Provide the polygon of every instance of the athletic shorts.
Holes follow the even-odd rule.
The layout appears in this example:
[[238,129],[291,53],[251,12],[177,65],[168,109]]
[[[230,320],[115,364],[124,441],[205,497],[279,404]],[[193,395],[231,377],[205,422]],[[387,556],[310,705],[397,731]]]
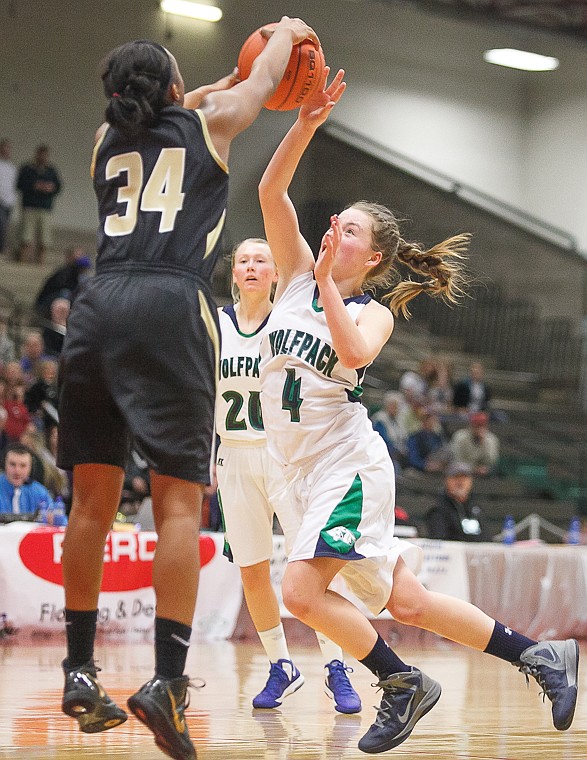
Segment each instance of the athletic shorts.
[[239,567],[247,567],[270,559],[273,553],[273,518],[275,510],[273,502],[273,493],[282,490],[285,484],[280,466],[268,453],[265,445],[249,446],[232,446],[228,443],[222,442],[219,447],[216,458],[216,473],[218,481],[218,495],[223,517],[228,554]]
[[219,341],[216,310],[192,277],[153,270],[149,272],[111,272],[99,274],[85,284],[75,300],[69,317],[60,368],[60,420],[58,461],[61,468],[70,469],[76,464],[99,463],[125,467],[131,441],[152,469],[160,474],[206,484],[210,483],[210,469],[214,423],[214,408]]
[[400,555],[415,573],[419,570],[422,554],[420,547],[393,537],[395,488],[393,470],[385,444],[380,436],[376,433],[367,439],[349,440],[329,450],[290,482],[280,496],[289,506],[289,519],[283,525],[290,562],[324,556],[348,561],[340,572],[351,590],[373,614],[378,615],[388,602],[393,583],[393,571]]

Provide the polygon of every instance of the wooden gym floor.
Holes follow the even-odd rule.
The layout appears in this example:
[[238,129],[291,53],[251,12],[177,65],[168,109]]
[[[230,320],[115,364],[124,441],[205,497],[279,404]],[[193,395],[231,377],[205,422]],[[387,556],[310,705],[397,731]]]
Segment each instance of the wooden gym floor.
[[[292,655],[307,682],[276,711],[252,710],[251,697],[263,686],[269,669],[260,645],[219,642],[191,646],[187,671],[206,680],[205,688],[192,692],[188,723],[201,760],[347,760],[367,757],[357,749],[357,742],[373,720],[379,699],[371,686],[372,676],[359,663],[351,677],[363,700],[363,713],[349,716],[336,713],[322,689],[323,677],[319,648],[291,646]],[[543,703],[534,679],[527,690],[524,676],[507,663],[439,640],[421,648],[397,645],[398,654],[406,661],[419,666],[443,685],[443,695],[434,709],[422,719],[407,742],[381,757],[475,760],[577,760],[587,758],[587,688],[580,683],[579,701],[573,726],[565,733],[555,731],[551,724],[550,702]],[[62,646],[18,646],[0,642],[0,759],[41,760],[114,758],[118,760],[159,760],[165,756],[154,746],[151,735],[132,715],[124,726],[90,737],[79,732],[76,722],[59,712],[62,680],[58,665],[63,655]],[[123,706],[127,697],[152,675],[152,646],[143,643],[98,647],[96,657],[102,670],[101,679],[109,694]],[[583,658],[587,655],[587,647],[582,647]]]

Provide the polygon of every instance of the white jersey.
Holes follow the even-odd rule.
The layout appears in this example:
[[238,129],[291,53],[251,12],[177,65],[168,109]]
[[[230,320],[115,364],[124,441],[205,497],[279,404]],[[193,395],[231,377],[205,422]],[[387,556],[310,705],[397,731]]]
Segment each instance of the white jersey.
[[[306,462],[348,439],[365,439],[365,446],[375,433],[364,406],[359,401],[362,391],[361,384],[366,368],[348,369],[340,363],[332,346],[332,340],[323,309],[318,306],[318,289],[311,271],[293,279],[274,307],[265,329],[261,346],[261,378],[263,417],[271,454],[289,471],[303,467]],[[345,300],[346,308],[354,322],[370,298],[367,294]]]
[[222,441],[238,445],[258,445],[265,444],[266,440],[261,411],[259,366],[260,362],[260,343],[267,320],[265,320],[253,334],[244,334],[239,329],[234,307],[230,305],[219,309],[219,318],[221,333],[221,351],[216,406],[216,429]]

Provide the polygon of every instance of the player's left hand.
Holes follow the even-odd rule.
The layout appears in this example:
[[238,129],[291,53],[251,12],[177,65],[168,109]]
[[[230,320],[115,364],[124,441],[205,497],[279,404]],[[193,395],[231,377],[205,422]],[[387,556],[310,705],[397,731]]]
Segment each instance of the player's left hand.
[[325,66],[320,84],[316,93],[307,103],[303,104],[300,108],[298,119],[306,123],[310,123],[315,129],[323,123],[328,117],[333,107],[340,99],[343,93],[346,88],[346,84],[343,80],[345,72],[341,69],[337,72],[330,85],[326,85],[330,70],[329,66]]
[[338,250],[342,236],[342,227],[338,215],[331,216],[331,223],[330,228],[325,235],[323,241],[314,269],[314,275],[317,283],[331,276],[333,266],[337,250]]

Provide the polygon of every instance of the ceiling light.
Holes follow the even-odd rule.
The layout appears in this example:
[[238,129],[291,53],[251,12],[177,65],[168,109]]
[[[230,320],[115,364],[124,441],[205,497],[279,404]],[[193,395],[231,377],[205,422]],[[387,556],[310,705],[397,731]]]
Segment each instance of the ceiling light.
[[494,64],[527,71],[549,71],[554,70],[558,67],[559,63],[558,59],[520,50],[508,48],[494,49],[485,51],[483,55],[485,61]]
[[192,2],[189,0],[161,0],[161,8],[164,12],[174,14],[211,22],[218,22],[222,17],[222,10],[215,6]]

